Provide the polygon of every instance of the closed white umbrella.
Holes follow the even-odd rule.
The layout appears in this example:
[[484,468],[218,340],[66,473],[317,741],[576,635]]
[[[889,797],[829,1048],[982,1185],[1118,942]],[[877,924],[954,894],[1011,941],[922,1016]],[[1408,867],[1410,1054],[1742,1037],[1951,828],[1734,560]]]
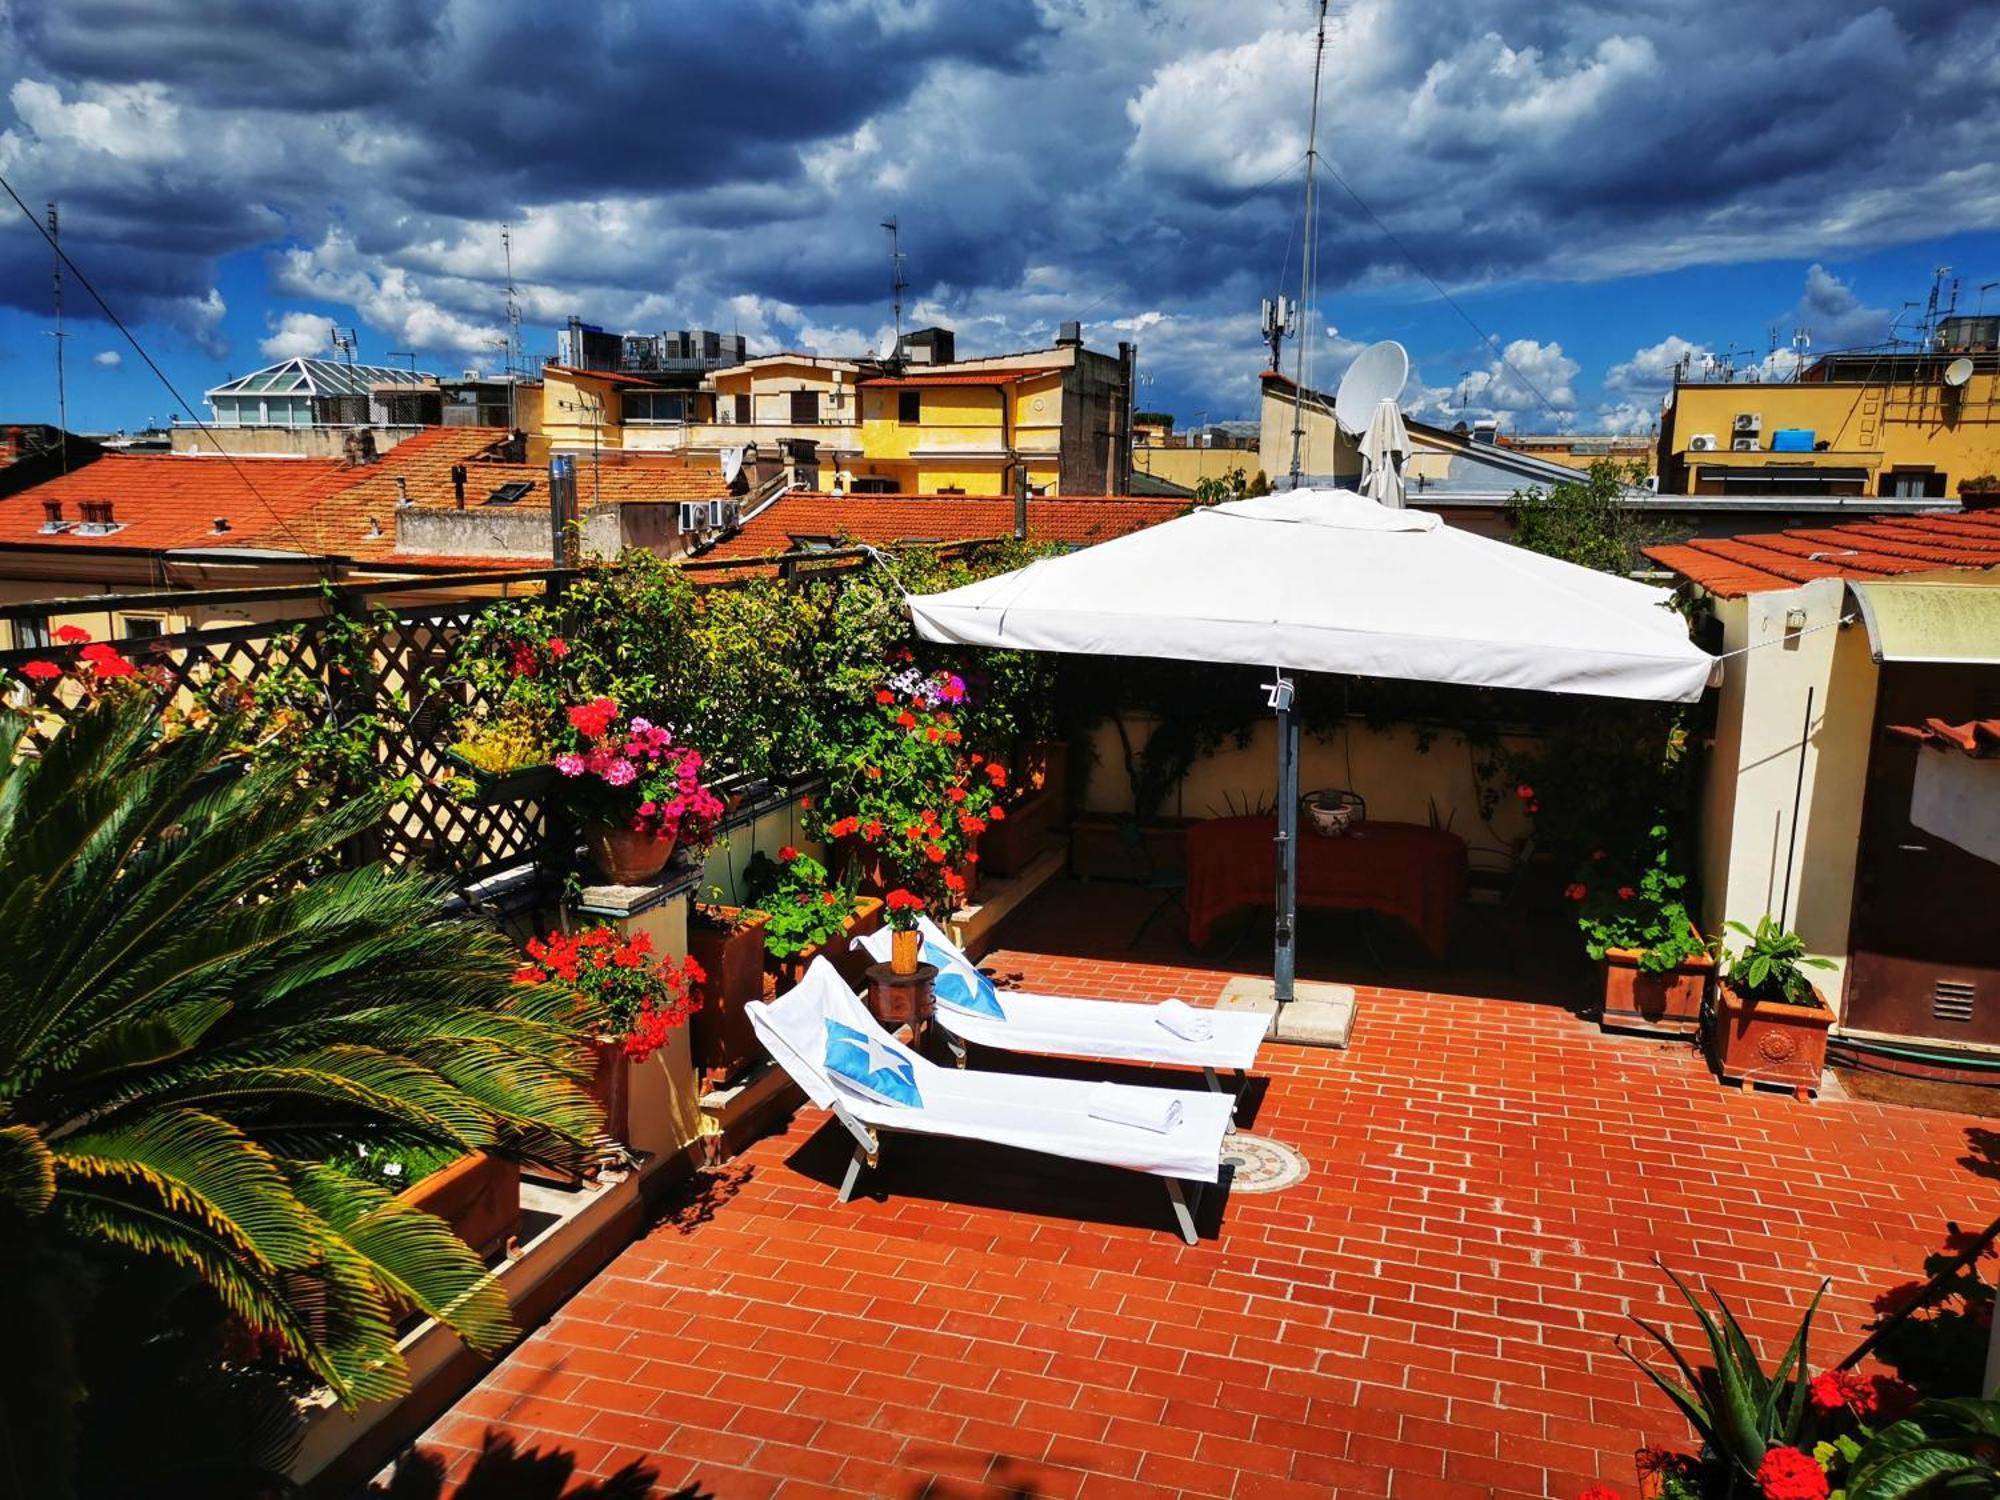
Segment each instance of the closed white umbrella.
[[1712,660],[1690,642],[1683,621],[1666,607],[1669,593],[1443,525],[1435,513],[1389,508],[1349,490],[1301,490],[1203,508],[1169,522],[953,590],[908,600],[917,633],[929,640],[961,645],[1275,666],[1270,705],[1279,712],[1279,921],[1274,973],[1279,1000],[1292,997],[1292,839],[1297,815],[1297,737],[1286,670],[1305,670],[1662,701],[1690,701],[1701,695]]
[[1396,400],[1385,396],[1376,405],[1359,448],[1364,467],[1360,492],[1383,506],[1401,509],[1405,503],[1405,487],[1401,470],[1410,450],[1409,437]]

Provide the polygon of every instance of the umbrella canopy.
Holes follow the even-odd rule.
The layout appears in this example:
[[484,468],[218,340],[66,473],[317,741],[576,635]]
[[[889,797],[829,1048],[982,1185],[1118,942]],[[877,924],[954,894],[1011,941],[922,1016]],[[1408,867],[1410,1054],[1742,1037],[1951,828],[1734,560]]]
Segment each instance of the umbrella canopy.
[[1376,406],[1359,448],[1364,467],[1361,493],[1385,506],[1400,508],[1405,504],[1405,487],[1401,469],[1410,449],[1408,433],[1395,398],[1385,397]]
[[1300,490],[1200,509],[1164,524],[943,593],[913,597],[908,603],[919,635],[937,642],[1005,648],[1267,665],[1290,669],[1664,701],[1691,701],[1702,693],[1712,664],[1666,605],[1668,593],[1443,525],[1433,513],[1390,508],[1346,490]]

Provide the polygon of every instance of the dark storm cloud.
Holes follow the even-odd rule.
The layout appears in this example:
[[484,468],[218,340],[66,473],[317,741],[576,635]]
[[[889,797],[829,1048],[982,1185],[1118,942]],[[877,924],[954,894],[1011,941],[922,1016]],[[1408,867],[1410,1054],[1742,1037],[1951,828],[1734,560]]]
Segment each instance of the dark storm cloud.
[[[498,225],[510,222],[533,321],[574,312],[624,327],[719,322],[770,343],[875,339],[888,297],[882,216],[902,216],[917,300],[962,326],[961,347],[1020,347],[1079,311],[1138,332],[1166,381],[1198,383],[1205,360],[1255,372],[1255,299],[1277,285],[1297,218],[1311,47],[1294,0],[785,0],[556,6],[525,0],[143,3],[133,0],[20,0],[0,13],[0,167],[31,199],[62,198],[72,247],[113,290],[191,331],[201,328],[218,257],[268,246],[277,289],[321,312],[348,307],[386,338],[434,351],[487,348],[498,311]],[[1413,279],[1405,251],[1446,282],[1591,279],[1714,261],[1821,256],[2000,223],[2000,24],[1989,6],[1768,0],[1755,6],[1540,0],[1354,0],[1330,43],[1320,142],[1329,162],[1397,233],[1393,243],[1337,184],[1325,181],[1319,227],[1322,302],[1354,283]],[[35,246],[14,225],[0,232],[0,298],[36,306]]]

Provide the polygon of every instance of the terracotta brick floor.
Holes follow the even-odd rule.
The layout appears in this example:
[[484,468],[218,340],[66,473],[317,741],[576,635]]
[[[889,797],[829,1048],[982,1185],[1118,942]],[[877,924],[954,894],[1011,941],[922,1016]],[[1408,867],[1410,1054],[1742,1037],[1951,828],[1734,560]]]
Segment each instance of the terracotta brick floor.
[[[1713,1279],[1762,1338],[1788,1328],[1821,1274],[1834,1279],[1816,1346],[1823,1360],[1851,1348],[1874,1293],[1909,1278],[1951,1219],[1985,1223],[1998,1195],[1969,1117],[1828,1098],[1813,1104],[1722,1089],[1687,1049],[1608,1037],[1562,1004],[1364,985],[1353,1047],[1344,1053],[1269,1046],[1249,1128],[1301,1149],[1311,1176],[1292,1190],[1207,1204],[1199,1246],[1176,1240],[1156,1182],[994,1150],[892,1139],[868,1197],[843,1208],[832,1200],[847,1151],[825,1115],[809,1110],[741,1155],[525,1341],[421,1440],[460,1473],[489,1433],[574,1460],[579,1481],[638,1461],[666,1494],[1394,1496],[1398,1500],[1571,1495],[1601,1477],[1630,1495],[1634,1445],[1685,1433],[1612,1345],[1635,1312],[1685,1330],[1652,1259]],[[1079,907],[1073,896],[1028,917],[989,962],[1045,989],[1116,998],[1213,997],[1226,975],[1186,956],[1131,964],[1063,953]],[[1091,898],[1124,912],[1130,894]]]

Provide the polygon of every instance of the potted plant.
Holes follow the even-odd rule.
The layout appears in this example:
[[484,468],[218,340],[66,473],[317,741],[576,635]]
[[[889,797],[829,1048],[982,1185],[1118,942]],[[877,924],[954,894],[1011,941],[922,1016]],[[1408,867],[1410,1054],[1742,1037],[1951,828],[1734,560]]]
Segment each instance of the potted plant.
[[452,787],[464,801],[489,804],[538,795],[552,785],[554,744],[564,692],[563,665],[571,653],[566,639],[533,631],[517,631],[485,643],[490,649],[471,653],[470,685],[480,706],[460,721],[446,757],[459,772]]
[[555,768],[565,779],[594,862],[612,880],[625,885],[649,882],[664,868],[678,841],[706,843],[723,815],[723,805],[701,781],[702,754],[690,746],[675,745],[672,733],[642,717],[624,718],[616,701],[603,696],[566,708],[566,720],[576,741],[555,759]]
[[1598,851],[1587,860],[1565,893],[1579,905],[1578,922],[1588,955],[1602,965],[1601,1027],[1650,1035],[1691,1038],[1699,1032],[1702,1009],[1715,961],[1683,902],[1688,878],[1675,866],[1664,823],[1649,829],[1650,853],[1639,868]]
[[1985,473],[1960,480],[1956,488],[1962,500],[1973,503],[1984,504],[2000,498],[2000,477],[1989,471]]
[[850,985],[859,986],[869,962],[866,952],[850,948],[852,939],[880,928],[884,903],[878,898],[857,896],[850,885],[833,881],[822,863],[792,846],[784,846],[775,861],[761,853],[752,860],[744,878],[752,898],[768,918],[764,929],[767,968],[787,987],[796,983],[806,968],[822,951]]
[[1805,974],[1807,968],[1832,968],[1831,960],[1808,956],[1802,939],[1767,913],[1753,929],[1734,921],[1726,925],[1746,940],[1742,950],[1724,953],[1725,971],[1717,989],[1717,1002],[1707,1036],[1709,1057],[1722,1078],[1749,1086],[1761,1082],[1790,1086],[1802,1097],[1818,1088],[1825,1059],[1827,1033],[1835,1015]]
[[919,965],[922,941],[917,922],[927,906],[923,898],[906,889],[899,888],[890,892],[885,899],[887,923],[892,932],[891,967],[893,973],[906,976],[916,974]]
[[999,794],[1010,783],[1006,764],[967,748],[958,718],[967,696],[963,681],[948,673],[920,674],[912,667],[878,686],[862,713],[815,813],[818,833],[845,855],[844,871],[874,865],[885,882],[917,892],[933,910],[945,910],[965,899],[973,887],[980,858],[978,840],[990,827]]
[[691,1046],[703,1089],[721,1087],[762,1054],[743,1006],[762,997],[765,960],[765,933],[769,918],[764,911],[712,901],[695,903],[688,928],[690,957],[699,963],[706,976],[700,988],[701,1005],[691,1020]]
[[576,1012],[596,1033],[592,1048],[596,1062],[588,1088],[605,1112],[605,1131],[622,1142],[630,1129],[626,1062],[646,1062],[700,1006],[699,989],[707,975],[693,956],[677,963],[670,957],[654,958],[652,940],[645,932],[624,936],[613,925],[600,924],[574,934],[557,933],[527,943],[528,960],[514,973],[517,983],[557,983],[567,987],[575,998]]
[[520,1168],[512,1161],[488,1152],[441,1145],[411,1145],[392,1149],[355,1142],[351,1150],[333,1158],[329,1164],[347,1176],[385,1186],[408,1203],[446,1221],[461,1240],[483,1257],[501,1248],[516,1231],[520,1214]]

